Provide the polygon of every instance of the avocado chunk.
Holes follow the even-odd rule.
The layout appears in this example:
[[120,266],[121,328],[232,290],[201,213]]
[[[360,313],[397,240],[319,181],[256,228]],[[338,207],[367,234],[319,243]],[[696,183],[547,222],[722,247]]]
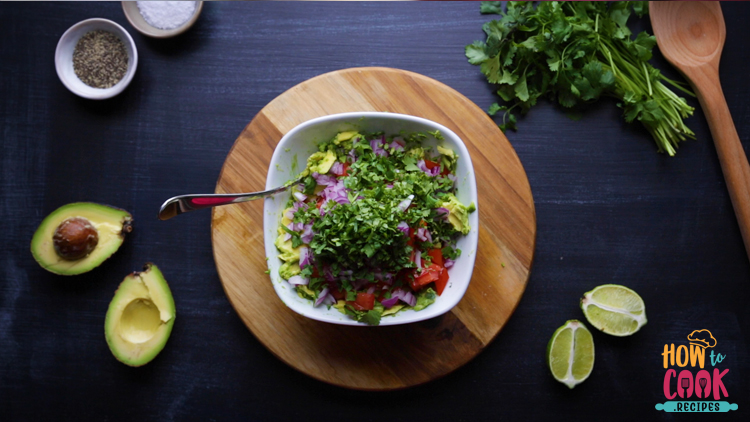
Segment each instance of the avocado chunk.
[[448,194],[447,197],[448,201],[441,203],[440,207],[445,208],[449,210],[448,219],[449,223],[459,232],[465,235],[469,233],[470,229],[468,218],[469,214],[475,210],[475,207],[473,203],[468,207],[464,206],[453,194]]
[[48,271],[62,275],[74,275],[87,272],[98,266],[118,250],[124,240],[125,234],[132,231],[132,215],[125,210],[101,204],[81,202],[64,205],[51,213],[43,220],[33,236],[31,243],[31,252],[36,261]]
[[105,337],[111,351],[117,360],[127,365],[136,367],[144,365],[154,359],[165,346],[172,330],[176,314],[175,305],[169,286],[157,266],[147,262],[142,272],[135,272],[126,276],[118,288],[109,306],[105,320]]
[[316,152],[309,157],[307,161],[307,166],[305,171],[300,175],[304,176],[316,172],[320,174],[325,174],[329,171],[332,166],[336,161],[336,155],[331,151],[327,151],[325,152]]
[[283,261],[292,262],[300,260],[301,245],[296,248],[292,246],[292,240],[284,240],[285,234],[280,234],[275,241],[275,245],[280,253],[279,258]]
[[292,277],[301,273],[301,269],[299,263],[300,262],[285,262],[280,266],[279,273],[283,279],[288,280]]

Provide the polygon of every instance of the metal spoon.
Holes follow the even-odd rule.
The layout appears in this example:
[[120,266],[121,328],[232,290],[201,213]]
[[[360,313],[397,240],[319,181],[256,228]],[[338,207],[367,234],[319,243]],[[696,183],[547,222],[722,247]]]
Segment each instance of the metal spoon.
[[198,194],[182,195],[173,197],[164,202],[159,211],[158,218],[161,220],[167,220],[180,214],[196,210],[231,204],[246,202],[272,195],[282,192],[302,182],[303,177],[279,187],[264,191],[248,193],[224,194]]
[[650,1],[649,12],[654,32],[660,50],[666,59],[685,75],[694,89],[707,119],[748,256],[750,259],[750,166],[732,119],[719,81],[719,63],[726,36],[726,30],[723,16],[719,2],[664,2]]

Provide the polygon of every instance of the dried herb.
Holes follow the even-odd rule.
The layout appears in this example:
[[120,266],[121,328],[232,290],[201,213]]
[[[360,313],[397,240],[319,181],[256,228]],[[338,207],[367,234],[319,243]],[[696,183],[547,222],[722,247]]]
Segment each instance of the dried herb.
[[73,55],[73,67],[76,74],[83,83],[95,88],[109,88],[113,86],[123,78],[127,70],[128,64],[128,56],[126,48],[121,39],[113,33],[103,30],[95,30],[87,33],[78,40]]

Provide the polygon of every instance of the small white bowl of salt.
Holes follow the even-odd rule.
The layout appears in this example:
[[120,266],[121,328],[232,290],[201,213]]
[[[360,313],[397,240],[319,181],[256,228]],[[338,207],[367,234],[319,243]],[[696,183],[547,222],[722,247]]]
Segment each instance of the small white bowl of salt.
[[203,5],[203,1],[123,1],[122,5],[125,16],[132,26],[141,33],[148,36],[158,38],[166,38],[175,36],[184,32],[196,22],[201,12]]

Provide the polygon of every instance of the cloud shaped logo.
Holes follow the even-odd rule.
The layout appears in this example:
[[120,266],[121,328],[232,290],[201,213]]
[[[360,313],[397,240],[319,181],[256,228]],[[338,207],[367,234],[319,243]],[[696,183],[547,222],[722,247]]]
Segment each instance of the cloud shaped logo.
[[709,330],[704,329],[700,330],[695,330],[688,335],[687,338],[690,343],[704,348],[713,348],[717,343],[717,341]]

